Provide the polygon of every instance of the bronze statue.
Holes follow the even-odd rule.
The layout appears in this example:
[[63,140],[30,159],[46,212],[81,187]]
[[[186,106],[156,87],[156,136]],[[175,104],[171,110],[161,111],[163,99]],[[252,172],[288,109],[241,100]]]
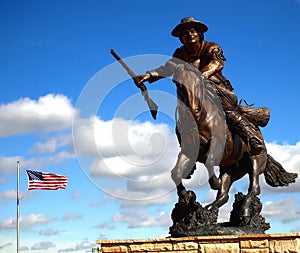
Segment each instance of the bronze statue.
[[[147,80],[150,84],[162,78],[172,76],[177,88],[178,106],[177,105],[178,118],[176,124],[176,132],[181,148],[176,164],[172,171],[172,178],[176,186],[180,205],[187,206],[199,206],[194,204],[196,198],[194,193],[186,190],[181,179],[190,178],[196,168],[194,163],[199,162],[204,163],[209,173],[209,183],[212,189],[218,190],[216,200],[205,208],[208,210],[216,210],[228,201],[230,188],[233,182],[248,174],[250,179],[248,193],[243,199],[239,207],[238,216],[249,221],[254,199],[260,194],[259,175],[264,173],[267,183],[272,186],[285,186],[295,181],[297,174],[286,172],[281,165],[268,154],[259,127],[267,125],[269,118],[269,108],[252,108],[238,104],[236,95],[234,94],[232,85],[222,74],[225,59],[222,49],[218,44],[204,40],[204,34],[208,29],[206,25],[192,18],[193,17],[184,18],[172,31],[172,35],[179,38],[183,45],[175,50],[172,58],[158,68],[137,76],[138,80],[137,85],[143,86]],[[194,211],[188,212],[187,217],[195,217],[192,223],[198,224]],[[214,172],[214,166],[219,166],[221,171],[218,179]],[[221,131],[213,131],[217,126]],[[224,121],[224,126],[218,123]],[[180,217],[182,212],[178,211]],[[173,217],[178,216],[173,213]]]
[[[239,135],[249,146],[251,151],[251,155],[257,155],[266,149],[262,136],[258,128],[252,123],[241,113],[237,106],[237,98],[233,92],[233,88],[230,82],[222,74],[225,58],[221,48],[218,44],[211,42],[204,41],[204,34],[208,29],[206,25],[189,17],[181,20],[181,23],[174,28],[172,32],[173,36],[178,37],[183,44],[183,46],[175,50],[173,57],[163,66],[139,76],[141,84],[148,80],[151,83],[164,77],[168,77],[174,74],[175,69],[174,64],[178,66],[178,61],[181,60],[190,63],[194,66],[201,72],[202,76],[208,78],[216,90],[222,102],[228,124],[233,132]],[[214,175],[212,175],[209,180],[210,184],[213,189],[218,189],[219,185]],[[191,113],[197,117],[197,108],[190,107]],[[268,115],[265,116],[268,120]],[[182,98],[178,98],[182,101]]]

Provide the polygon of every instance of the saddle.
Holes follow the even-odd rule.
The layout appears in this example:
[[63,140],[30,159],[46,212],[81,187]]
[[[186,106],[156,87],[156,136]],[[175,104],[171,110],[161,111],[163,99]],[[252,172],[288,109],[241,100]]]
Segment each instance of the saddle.
[[[223,100],[223,105],[226,109],[226,106],[232,107],[236,107],[239,113],[249,121],[256,126],[265,127],[269,121],[270,117],[270,109],[266,107],[255,108],[251,107],[254,104],[248,105],[245,100],[241,100],[239,104],[237,102],[237,96],[231,91],[224,87],[220,85],[215,86],[218,95],[226,98],[224,102]],[[245,102],[245,106],[242,105],[242,102]]]

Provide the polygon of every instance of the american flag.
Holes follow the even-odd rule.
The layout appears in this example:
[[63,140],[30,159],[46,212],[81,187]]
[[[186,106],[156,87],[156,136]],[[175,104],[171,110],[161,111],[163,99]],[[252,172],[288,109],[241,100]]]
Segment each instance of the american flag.
[[26,170],[28,177],[28,190],[56,190],[60,188],[65,190],[67,183],[68,178],[65,174],[64,176],[51,173],[40,172],[38,171]]

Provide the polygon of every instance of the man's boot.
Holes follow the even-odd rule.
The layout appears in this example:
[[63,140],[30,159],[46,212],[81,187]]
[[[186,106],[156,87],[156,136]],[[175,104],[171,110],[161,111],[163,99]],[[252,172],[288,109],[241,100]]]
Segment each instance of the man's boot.
[[259,140],[255,137],[251,137],[250,139],[249,137],[249,145],[251,150],[250,151],[252,156],[257,155],[264,151],[266,151],[265,145]]
[[241,138],[248,143],[248,144],[250,148],[250,152],[252,156],[257,155],[266,150],[261,133],[258,128],[253,125],[250,121],[235,111],[227,111],[226,114],[228,121],[229,119],[230,128],[232,128],[236,134],[240,135]]

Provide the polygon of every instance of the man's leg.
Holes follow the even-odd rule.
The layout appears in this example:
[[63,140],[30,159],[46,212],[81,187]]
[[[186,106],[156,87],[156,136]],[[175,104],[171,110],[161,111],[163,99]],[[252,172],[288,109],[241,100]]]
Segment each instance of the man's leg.
[[266,150],[266,148],[264,144],[263,138],[258,128],[248,120],[236,111],[234,110],[227,110],[225,111],[230,128],[237,134],[240,135],[242,139],[247,142],[250,148],[251,155],[257,155]]

